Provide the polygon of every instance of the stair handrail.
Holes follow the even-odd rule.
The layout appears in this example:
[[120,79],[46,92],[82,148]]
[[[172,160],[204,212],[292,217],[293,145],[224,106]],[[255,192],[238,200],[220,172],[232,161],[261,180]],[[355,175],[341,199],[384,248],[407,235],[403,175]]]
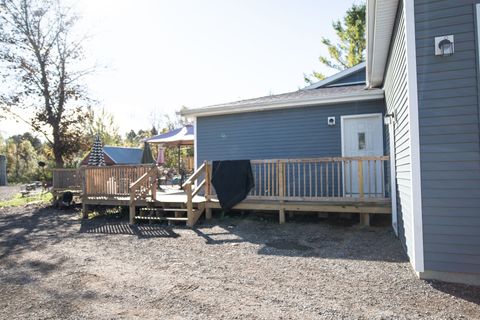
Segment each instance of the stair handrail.
[[130,204],[139,199],[136,196],[136,192],[149,178],[154,176],[155,178],[152,183],[148,186],[147,186],[150,190],[152,200],[156,200],[156,193],[158,177],[158,170],[156,165],[153,165],[150,170],[145,173],[134,182],[130,184]]
[[[207,192],[206,193],[206,198],[208,197],[210,180],[209,177],[209,166],[207,162],[208,161],[204,161],[201,166],[197,168],[197,169],[185,182],[182,187],[185,192],[187,196],[186,204],[187,210],[188,221],[187,225],[193,226],[194,213],[193,206],[193,200],[194,196],[198,194],[201,189],[205,187]],[[198,184],[194,183],[203,175],[203,180]]]
[[203,162],[201,166],[186,180],[182,186],[182,188],[185,188],[187,184],[188,184],[192,185],[197,179],[204,170],[207,164],[206,160],[205,162]]

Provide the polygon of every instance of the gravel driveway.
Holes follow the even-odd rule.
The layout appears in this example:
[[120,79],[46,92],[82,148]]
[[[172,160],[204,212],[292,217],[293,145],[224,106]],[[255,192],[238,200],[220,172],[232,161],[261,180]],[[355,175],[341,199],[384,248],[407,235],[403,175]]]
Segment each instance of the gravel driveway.
[[11,186],[0,186],[0,201],[3,201],[12,199],[16,194],[20,193],[21,187],[17,185],[13,185]]
[[23,208],[0,209],[0,317],[4,319],[70,319],[87,318],[112,319],[374,319],[480,319],[480,288],[417,280],[398,242],[388,227],[359,228],[354,226],[323,222],[278,224],[249,218],[230,218],[199,225],[196,230],[145,225],[130,227],[123,218],[110,217],[86,221],[78,220],[78,212],[32,206]]

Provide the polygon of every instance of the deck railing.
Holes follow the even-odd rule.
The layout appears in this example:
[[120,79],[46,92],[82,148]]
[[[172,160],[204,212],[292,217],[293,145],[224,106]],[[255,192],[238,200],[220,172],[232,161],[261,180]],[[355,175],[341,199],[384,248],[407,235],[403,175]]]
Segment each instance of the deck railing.
[[82,190],[82,169],[78,168],[74,168],[70,169],[66,168],[52,170],[53,180],[53,191],[60,191],[69,190],[73,191]]
[[[385,170],[386,163],[390,160],[388,156],[371,156],[367,157],[335,157],[300,159],[283,159],[251,160],[252,169],[255,185],[249,194],[247,199],[258,200],[299,201],[338,200],[379,200],[389,198]],[[208,182],[206,193],[207,198],[214,195],[214,189]]]
[[142,200],[146,200],[149,198],[152,200],[156,200],[157,185],[158,185],[159,170],[156,166],[152,166],[150,169],[134,182],[130,186],[130,202],[132,205],[135,201]]
[[[254,186],[247,198],[251,200],[299,201],[319,201],[323,200],[342,201],[384,201],[389,199],[386,166],[389,156],[373,156],[369,157],[337,157],[323,158],[251,160]],[[106,167],[83,167],[79,169],[55,169],[53,173],[54,179],[54,189],[60,190],[71,189],[82,189],[83,200],[99,198],[129,198],[132,222],[135,214],[135,204],[140,200],[155,200],[159,175],[158,168],[154,165],[121,165]],[[188,225],[193,225],[205,207],[207,215],[211,214],[210,207],[198,204],[194,209],[194,197],[202,191],[207,204],[214,197],[215,191],[211,183],[212,169],[211,162],[204,162],[189,178],[182,186],[187,196],[186,207],[188,214]]]
[[385,163],[389,160],[389,156],[372,156],[370,157],[342,157],[299,159],[259,160],[251,161],[255,184],[255,186],[247,198],[255,199],[312,201],[330,199],[344,199],[387,198],[385,175]]
[[105,196],[121,196],[130,197],[130,188],[131,184],[138,180],[141,176],[148,172],[152,167],[152,165],[118,165],[114,166],[94,167],[84,167],[84,196],[90,197],[92,196],[96,197]]

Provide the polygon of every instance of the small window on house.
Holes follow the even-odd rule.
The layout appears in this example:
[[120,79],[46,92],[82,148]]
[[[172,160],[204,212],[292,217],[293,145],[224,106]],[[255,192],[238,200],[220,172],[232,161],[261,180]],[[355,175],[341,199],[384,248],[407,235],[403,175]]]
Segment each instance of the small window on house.
[[366,149],[366,145],[365,132],[359,132],[358,135],[358,149],[360,150],[364,150]]

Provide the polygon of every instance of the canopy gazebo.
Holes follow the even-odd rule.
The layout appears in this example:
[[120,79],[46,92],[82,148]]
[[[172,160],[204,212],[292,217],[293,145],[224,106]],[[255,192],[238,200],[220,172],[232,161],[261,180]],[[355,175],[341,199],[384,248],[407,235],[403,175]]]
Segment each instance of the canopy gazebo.
[[180,128],[174,129],[165,133],[146,139],[145,142],[152,144],[159,144],[167,146],[193,146],[194,142],[194,130],[193,125],[188,124]]
[[157,158],[157,164],[162,164],[164,161],[163,147],[176,147],[178,156],[177,163],[178,172],[181,176],[180,186],[183,181],[184,173],[181,169],[181,148],[185,146],[190,147],[194,145],[194,130],[193,125],[188,124],[180,128],[174,129],[168,132],[149,138],[145,140],[145,143],[156,145],[158,145],[159,149],[159,154]]

